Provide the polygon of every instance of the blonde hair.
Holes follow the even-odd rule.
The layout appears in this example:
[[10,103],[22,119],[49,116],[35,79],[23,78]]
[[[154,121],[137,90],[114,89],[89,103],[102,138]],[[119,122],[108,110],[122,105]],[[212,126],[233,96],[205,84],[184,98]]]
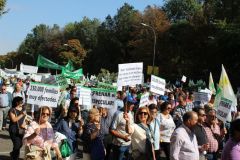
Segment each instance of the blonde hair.
[[93,122],[95,118],[96,115],[99,114],[99,110],[95,108],[93,108],[89,110],[89,117],[88,115],[89,122]]
[[146,110],[148,116],[147,120],[147,124],[149,124],[153,119],[148,108],[149,107],[142,107],[138,108],[138,109],[135,116],[135,122],[137,123],[141,123],[138,116],[139,114],[142,110]]

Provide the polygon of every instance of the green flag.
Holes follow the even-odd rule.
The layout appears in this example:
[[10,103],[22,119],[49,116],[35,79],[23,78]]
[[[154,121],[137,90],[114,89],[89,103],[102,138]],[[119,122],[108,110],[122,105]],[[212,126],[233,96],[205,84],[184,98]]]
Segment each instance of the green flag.
[[74,68],[73,64],[71,60],[70,59],[65,67],[67,70],[72,71],[74,70]]
[[63,75],[67,78],[75,79],[79,79],[82,75],[83,77],[83,72],[82,68],[79,69],[72,72],[66,69],[67,68],[62,68],[62,75]]
[[39,67],[50,68],[51,69],[62,70],[63,66],[61,66],[55,63],[44,57],[40,55],[38,55],[37,66]]
[[209,80],[209,90],[213,92],[211,93],[215,95],[216,94],[216,90],[214,85],[213,78],[211,73],[210,71]]

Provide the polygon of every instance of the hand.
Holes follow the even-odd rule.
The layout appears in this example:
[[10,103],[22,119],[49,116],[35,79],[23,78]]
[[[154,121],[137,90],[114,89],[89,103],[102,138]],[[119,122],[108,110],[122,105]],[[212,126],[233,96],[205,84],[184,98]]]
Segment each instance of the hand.
[[83,119],[80,119],[79,124],[81,127],[85,124],[84,123]]
[[125,142],[129,142],[130,141],[129,136],[130,135],[126,135],[125,134],[124,139]]
[[203,144],[201,147],[201,149],[202,153],[203,151],[207,151],[209,148],[209,144]]
[[38,135],[40,134],[40,128],[36,128],[35,130],[35,134]]
[[101,128],[100,123],[96,123],[95,125],[98,131],[99,129],[100,131],[100,126]]
[[227,129],[225,127],[221,129],[220,134],[222,136],[226,135],[227,133]]
[[123,117],[126,121],[127,124],[129,121],[130,120],[127,112],[124,112]]

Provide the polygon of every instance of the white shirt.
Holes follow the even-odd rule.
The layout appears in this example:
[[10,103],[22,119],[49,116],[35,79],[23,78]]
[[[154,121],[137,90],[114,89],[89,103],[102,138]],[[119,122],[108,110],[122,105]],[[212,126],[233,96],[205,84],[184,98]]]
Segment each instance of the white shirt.
[[168,118],[164,117],[164,116],[161,112],[160,114],[160,122],[161,126],[160,128],[161,140],[162,142],[166,142],[170,143],[170,138],[176,127],[172,117],[169,113],[169,117]]
[[173,133],[171,137],[170,152],[170,160],[199,160],[199,153],[197,140],[195,134],[187,127],[183,124],[181,126],[176,129]]

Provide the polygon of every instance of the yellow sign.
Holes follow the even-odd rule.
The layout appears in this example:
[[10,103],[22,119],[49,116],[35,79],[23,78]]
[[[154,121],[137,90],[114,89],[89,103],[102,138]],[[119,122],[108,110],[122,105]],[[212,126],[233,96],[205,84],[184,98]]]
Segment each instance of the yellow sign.
[[150,75],[154,75],[158,76],[159,74],[159,67],[155,66],[154,67],[154,71],[152,66],[148,66],[147,69],[147,74]]

